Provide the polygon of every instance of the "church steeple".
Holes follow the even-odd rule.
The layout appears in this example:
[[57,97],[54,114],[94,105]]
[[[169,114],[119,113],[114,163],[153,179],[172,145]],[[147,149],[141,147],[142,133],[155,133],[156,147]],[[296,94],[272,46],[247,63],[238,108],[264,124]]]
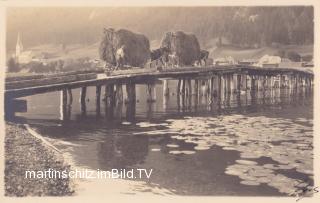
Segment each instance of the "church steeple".
[[20,57],[19,56],[23,51],[23,47],[20,35],[20,33],[18,33],[17,41],[16,48],[16,57]]

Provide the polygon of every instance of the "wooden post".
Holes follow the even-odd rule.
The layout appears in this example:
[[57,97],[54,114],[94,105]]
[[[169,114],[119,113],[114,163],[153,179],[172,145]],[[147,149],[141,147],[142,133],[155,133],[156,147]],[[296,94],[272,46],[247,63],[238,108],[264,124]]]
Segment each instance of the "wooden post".
[[288,88],[291,89],[292,89],[292,75],[288,75]]
[[237,89],[237,80],[236,82],[237,78],[234,73],[233,75],[232,73],[231,78],[231,93],[235,93]]
[[81,88],[80,97],[80,102],[81,110],[81,114],[84,115],[86,114],[86,95],[87,87],[83,87]]
[[246,91],[247,89],[247,75],[245,74],[241,74],[241,90],[242,90]]
[[135,102],[130,102],[132,103],[128,103],[126,106],[126,119],[129,121],[134,121],[135,116],[136,112],[136,107]]
[[223,98],[223,101],[227,92],[227,86],[226,88],[227,84],[227,77],[228,76],[224,75],[222,77],[222,86],[221,84],[222,90],[221,88],[222,92],[222,93],[221,97]]
[[236,87],[237,93],[240,93],[241,91],[241,78],[242,78],[240,74],[237,74],[237,89]]
[[257,79],[257,83],[258,87],[257,90],[262,90],[263,88],[263,78],[260,74]]
[[206,79],[206,87],[207,85],[206,90],[207,90],[206,94],[209,95],[211,94],[211,79],[209,78],[210,79]]
[[116,93],[115,97],[116,103],[119,104],[123,102],[123,91],[122,84],[116,84],[116,91],[115,95]]
[[100,116],[100,107],[101,93],[101,85],[97,85],[96,88],[96,115],[99,116]]
[[213,75],[210,79],[210,93],[211,95],[215,95],[215,89],[214,91],[215,84],[214,86],[215,81],[215,77]]
[[126,92],[127,94],[126,103],[134,103],[136,99],[136,93],[135,84],[133,83],[127,83],[126,86]]
[[105,100],[105,114],[106,118],[111,119],[112,119],[114,115],[114,111],[115,97],[114,84],[107,84],[105,87],[105,96],[104,94]]
[[256,83],[255,76],[251,75],[251,91],[255,91],[256,89]]
[[302,84],[301,85],[302,82],[300,74],[298,76],[298,87],[301,88]]
[[180,94],[185,95],[185,88],[186,80],[184,79],[182,79],[181,89],[180,90]]
[[282,75],[280,75],[279,80],[279,84],[280,90],[283,86],[282,87],[283,84],[283,79]]
[[191,79],[188,79],[187,81],[188,91],[187,92],[188,96],[191,96],[192,94],[192,90]]
[[266,75],[262,76],[262,89],[265,90],[266,90],[266,84],[267,86],[266,80],[266,76],[264,76]]
[[73,90],[69,88],[67,91],[67,92],[69,96],[69,105],[71,105],[73,101],[72,91]]
[[61,100],[63,105],[67,105],[67,91],[68,90],[64,89],[62,90],[61,91],[61,99],[63,100]]
[[232,79],[232,75],[227,75],[227,92],[228,94],[231,93],[231,86],[232,82],[231,84]]
[[60,101],[60,119],[64,121],[65,119],[66,121],[67,115],[67,91],[68,90],[65,89],[61,90]]
[[219,75],[218,74],[217,83],[217,96],[219,103],[221,99],[221,92],[222,84],[221,77],[223,76]]
[[267,85],[266,84],[267,88],[267,89],[271,89],[271,77],[272,76],[268,75],[266,80],[268,81],[266,81]]
[[198,95],[198,87],[199,89],[198,84],[198,79],[195,79],[194,82],[193,90],[192,94],[194,95]]
[[178,80],[177,89],[177,95],[181,94],[180,93],[181,79]]
[[163,96],[166,97],[164,96],[169,96],[170,93],[168,85],[169,85],[169,80],[163,80]]
[[109,84],[105,86],[105,96],[104,94],[106,105],[109,105],[114,103],[114,86],[113,84]]
[[156,99],[155,84],[151,83],[153,84],[148,83],[150,84],[147,84],[147,102],[154,102]]

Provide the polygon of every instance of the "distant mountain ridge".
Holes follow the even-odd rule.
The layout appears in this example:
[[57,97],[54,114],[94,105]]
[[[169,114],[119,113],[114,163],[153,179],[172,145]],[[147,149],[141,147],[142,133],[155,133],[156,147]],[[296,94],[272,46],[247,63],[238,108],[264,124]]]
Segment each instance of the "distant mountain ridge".
[[275,43],[286,44],[304,45],[313,43],[313,31],[314,27],[313,16],[313,7],[293,6],[295,7],[177,7],[171,7],[167,8],[163,7],[129,8],[124,7],[114,8],[9,8],[7,12],[7,50],[14,50],[18,33],[20,32],[24,46],[26,48],[44,44],[92,44],[99,41],[104,27],[124,28],[145,34],[148,38],[156,44],[160,41],[165,32],[173,30],[180,30],[196,34],[202,46],[206,47],[213,39],[225,39],[232,44],[241,47],[253,47],[268,46]]

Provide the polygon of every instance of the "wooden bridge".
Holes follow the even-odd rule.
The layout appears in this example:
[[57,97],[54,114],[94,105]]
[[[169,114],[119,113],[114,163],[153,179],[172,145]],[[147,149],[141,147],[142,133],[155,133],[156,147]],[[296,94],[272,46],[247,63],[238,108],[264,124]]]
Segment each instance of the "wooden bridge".
[[[80,88],[80,104],[85,112],[85,107],[86,91],[88,86],[96,86],[96,97],[97,105],[100,109],[101,91],[103,85],[105,88],[104,101],[108,104],[112,104],[122,102],[131,103],[136,101],[136,95],[135,84],[143,84],[147,85],[147,101],[151,102],[155,100],[155,84],[161,80],[163,85],[163,95],[168,96],[170,91],[168,86],[169,80],[177,80],[178,84],[174,92],[179,95],[194,95],[198,96],[206,94],[213,95],[219,99],[222,94],[231,94],[249,90],[253,92],[257,90],[272,88],[291,88],[296,89],[300,87],[312,87],[313,83],[313,74],[312,69],[302,68],[265,68],[250,66],[245,66],[233,65],[231,66],[184,67],[174,68],[168,68],[163,70],[134,68],[130,70],[115,71],[107,76],[103,71],[87,71],[72,73],[57,74],[49,76],[31,76],[12,78],[7,79],[5,85],[5,98],[7,103],[17,98],[56,91],[61,91],[62,104],[66,105],[72,101],[72,89]],[[125,99],[123,92],[123,86],[125,86]]]

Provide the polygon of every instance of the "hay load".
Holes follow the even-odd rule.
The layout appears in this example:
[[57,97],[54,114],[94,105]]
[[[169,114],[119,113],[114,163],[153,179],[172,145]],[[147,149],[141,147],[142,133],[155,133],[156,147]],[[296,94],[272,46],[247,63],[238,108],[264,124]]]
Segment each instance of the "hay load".
[[104,29],[104,34],[100,44],[99,53],[101,59],[105,61],[108,65],[117,66],[122,66],[124,65],[136,67],[143,67],[145,63],[149,60],[150,56],[150,44],[148,38],[141,34],[134,33],[128,30],[123,29],[115,30],[110,28],[108,29]]
[[179,62],[178,62],[180,66],[183,65],[192,65],[199,59],[200,55],[200,46],[198,41],[195,35],[193,34],[187,34],[181,31],[176,31],[178,32],[167,32],[163,38],[161,43],[161,47],[165,47],[169,49],[170,50],[170,54],[175,56],[177,57]]

